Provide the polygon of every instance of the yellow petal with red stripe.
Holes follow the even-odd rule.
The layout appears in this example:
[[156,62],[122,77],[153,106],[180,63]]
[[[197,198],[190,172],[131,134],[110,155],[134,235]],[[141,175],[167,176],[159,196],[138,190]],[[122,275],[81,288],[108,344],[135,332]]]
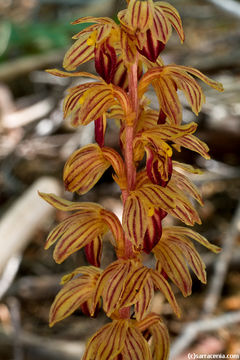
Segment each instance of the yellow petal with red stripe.
[[100,274],[100,270],[98,273],[94,273],[90,275],[84,275],[70,281],[63,287],[57,295],[51,307],[50,312],[49,321],[51,326],[69,316],[76,310],[86,301],[92,297],[95,289],[97,278]]
[[126,320],[114,320],[108,330],[108,334],[106,334],[106,336],[99,345],[95,359],[98,360],[112,360],[120,353],[124,346],[124,342],[126,337],[127,337],[127,328],[128,324]]
[[197,212],[194,208],[191,203],[182,193],[175,185],[171,180],[170,180],[166,188],[174,193],[173,195],[175,199],[175,204],[176,204],[175,208],[169,208],[168,213],[176,217],[187,225],[189,225],[193,226],[195,222],[199,224],[201,224],[201,220]]
[[71,71],[75,70],[78,66],[84,63],[93,59],[94,57],[94,46],[89,46],[87,42],[88,36],[89,38],[89,33],[85,33],[72,45],[65,55],[63,62],[63,67],[67,70]]
[[201,195],[198,189],[192,182],[188,177],[181,173],[175,170],[173,170],[172,174],[171,181],[174,182],[179,189],[185,192],[199,202],[200,205],[203,205],[203,200]]
[[128,328],[124,345],[122,352],[123,359],[136,360],[152,360],[150,349],[148,343],[143,336],[140,331],[137,327],[132,326]]
[[131,0],[130,1],[127,12],[126,17],[127,24],[133,29],[136,30],[143,32],[150,28],[153,22],[153,13],[154,9],[152,0],[147,1]]
[[[64,112],[64,118],[66,118],[71,115],[75,114],[81,107],[82,104],[81,104],[80,100],[83,96],[86,91],[91,88],[99,85],[99,83],[95,84],[96,83],[86,83],[73,87],[68,90],[68,94],[64,100],[63,106]],[[75,126],[79,126],[79,121],[75,122],[71,125]]]
[[148,184],[150,185],[145,185],[138,189],[137,191],[139,195],[139,196],[146,205],[147,206],[150,213],[151,213],[153,207],[159,207],[164,210],[169,211],[170,209],[174,209],[176,207],[175,198],[175,194],[172,190],[167,187],[162,187],[158,185],[154,185]]
[[152,298],[153,300],[154,292],[154,288],[153,283],[149,275],[147,278],[143,287],[140,293],[139,294],[138,300],[135,306],[135,311],[136,319],[139,321],[143,319],[148,313],[150,309],[151,303]]
[[137,50],[135,41],[135,38],[126,33],[122,28],[122,30],[120,36],[120,40],[122,52],[123,59],[126,65],[127,64],[133,64],[136,58]]
[[152,356],[151,360],[167,360],[168,358],[170,345],[170,341],[168,331],[166,326],[162,321],[159,315],[158,315],[154,313],[149,313],[145,318],[140,321],[136,322],[139,329],[143,332],[143,331],[148,330],[148,331],[152,337],[151,340],[150,345]]
[[151,30],[153,34],[153,37],[165,44],[166,44],[170,37],[172,32],[171,25],[162,8],[158,4],[154,4],[153,24],[152,25]]
[[79,221],[83,221],[86,217],[90,217],[95,214],[91,212],[86,212],[86,215],[84,212],[84,215],[79,213],[70,216],[55,227],[49,234],[46,241],[45,246],[44,248],[47,249],[60,239],[67,230],[72,226],[76,227],[76,225]]
[[173,161],[173,165],[174,169],[175,167],[179,168],[184,171],[194,174],[201,174],[204,172],[201,169],[195,168],[191,165],[183,163],[177,162],[178,161]]
[[161,240],[156,246],[153,250],[155,256],[160,263],[163,269],[168,276],[175,284],[181,291],[184,296],[190,296],[192,289],[192,280],[185,260],[183,256],[180,251],[176,251],[178,250],[170,244],[163,243],[161,238]]
[[204,95],[200,87],[196,81],[191,75],[193,75],[205,82],[210,86],[219,91],[223,91],[223,87],[220,83],[210,79],[194,68],[190,68],[182,66],[172,65],[166,65],[168,66],[163,66],[152,68],[145,73],[139,83],[139,96],[141,97],[146,91],[150,83],[152,83],[158,98],[161,110],[174,124],[180,124],[182,115],[182,107],[179,101],[177,90],[178,89],[183,91],[193,111],[198,114],[205,99]]
[[162,321],[158,321],[158,322],[154,324],[149,327],[149,330],[152,335],[151,349],[152,351],[152,360],[166,360],[169,358],[170,342],[168,331],[166,326]]
[[169,67],[173,70],[177,69],[176,70],[180,71],[182,70],[191,74],[197,77],[208,85],[212,87],[214,89],[220,92],[223,92],[224,90],[223,85],[219,82],[211,79],[202,73],[197,69],[190,67],[179,65],[169,65]]
[[93,301],[93,312],[95,307],[101,295],[103,299],[103,307],[109,317],[115,310],[119,305],[119,297],[120,299],[124,290],[124,285],[128,274],[132,265],[130,261],[126,262],[118,260],[114,262],[105,269],[98,281]]
[[116,104],[116,101],[114,97],[112,88],[111,84],[104,84],[98,83],[93,86],[82,95],[79,100],[81,107],[81,111],[78,118],[79,124],[86,125],[91,122],[95,120],[101,116],[112,106]]
[[160,290],[165,296],[175,313],[178,317],[180,316],[181,312],[179,307],[177,303],[174,295],[172,291],[170,286],[163,276],[156,271],[151,269],[150,271],[151,273],[151,277],[156,288]]
[[163,12],[168,21],[175,29],[178,34],[181,41],[182,43],[184,40],[184,33],[182,25],[181,19],[178,12],[173,6],[166,2],[160,1],[155,4],[155,9],[161,9]]
[[136,303],[138,298],[139,297],[146,282],[148,275],[149,270],[147,267],[143,266],[140,264],[133,264],[133,265],[126,279],[124,287],[124,291],[122,295],[121,302],[121,307],[126,307],[131,306],[131,305]]
[[186,135],[184,136],[176,139],[175,142],[178,145],[186,148],[190,150],[198,153],[203,157],[206,159],[210,159],[210,155],[208,153],[209,149],[206,143],[203,142],[193,135]]
[[90,73],[86,72],[77,72],[71,73],[73,72],[67,72],[56,69],[47,69],[46,72],[51,74],[52,75],[60,77],[88,77],[97,80],[101,80],[101,78],[100,77]]
[[63,285],[64,285],[77,275],[81,274],[87,276],[93,277],[99,274],[101,274],[102,270],[96,267],[92,266],[82,266],[75,269],[75,270],[70,273],[67,274],[62,277],[61,280],[60,284]]
[[97,331],[90,339],[87,344],[85,352],[83,356],[82,360],[93,360],[91,359],[100,360],[111,360],[116,359],[116,357],[121,351],[124,346],[125,339],[127,334],[128,322],[127,320],[114,320],[114,321],[106,325]]
[[167,239],[172,237],[181,239],[182,237],[186,237],[192,239],[196,241],[207,248],[208,249],[218,254],[221,250],[222,249],[217,246],[212,244],[204,237],[191,229],[185,227],[177,226],[174,226],[170,227],[164,227],[162,237]]
[[186,260],[200,281],[205,284],[206,282],[206,276],[205,265],[200,256],[196,250],[193,244],[187,239],[182,238],[180,242],[179,238],[178,240],[172,240],[171,243],[180,253],[181,251],[183,255],[186,259]]
[[86,17],[82,17],[76,20],[71,23],[73,25],[84,23],[94,23],[108,25],[116,26],[116,24],[111,18],[105,17],[100,17],[84,16]]
[[66,189],[72,192],[76,191],[80,194],[83,194],[87,192],[96,184],[103,174],[109,167],[111,165],[109,161],[107,161],[103,154],[101,149],[98,145],[94,144],[90,144],[74,152],[70,157],[65,165],[64,170],[63,177]]
[[56,246],[54,250],[53,257],[57,263],[62,263],[68,256],[84,247],[98,237],[102,235],[107,231],[107,227],[98,216],[87,216],[83,218],[79,217],[79,221],[69,223],[67,227],[61,232]]
[[39,192],[39,195],[46,201],[57,209],[63,211],[73,211],[77,210],[79,214],[80,213],[95,213],[100,211],[103,207],[96,203],[88,202],[75,202],[69,201],[58,196],[54,194],[50,193],[49,194],[45,193]]
[[147,218],[147,210],[146,206],[142,200],[141,195],[136,192],[132,192],[128,197],[125,203],[123,214],[123,228],[127,237],[132,243],[136,248],[141,248],[143,245],[143,239],[148,225]]

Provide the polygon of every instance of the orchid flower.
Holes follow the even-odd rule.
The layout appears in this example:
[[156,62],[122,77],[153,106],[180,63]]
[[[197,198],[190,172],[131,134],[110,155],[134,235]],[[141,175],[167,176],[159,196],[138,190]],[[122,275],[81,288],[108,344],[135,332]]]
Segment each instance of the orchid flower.
[[[57,263],[61,263],[75,252],[84,249],[89,266],[81,266],[64,276],[61,282],[63,286],[53,302],[50,312],[50,326],[64,319],[80,308],[87,315],[95,317],[101,306],[111,322],[98,330],[88,341],[82,360],[167,360],[169,352],[169,337],[167,328],[159,315],[151,312],[151,303],[156,291],[162,292],[175,314],[180,317],[181,312],[170,284],[175,283],[185,297],[191,294],[192,282],[188,264],[202,283],[206,283],[205,265],[193,244],[194,240],[217,254],[221,250],[190,228],[179,226],[164,227],[163,220],[168,214],[189,227],[202,222],[194,206],[193,199],[203,206],[203,200],[199,191],[189,178],[187,173],[201,173],[190,165],[173,160],[175,152],[185,148],[209,160],[208,146],[194,135],[198,125],[194,122],[182,124],[182,108],[178,94],[182,92],[194,114],[198,115],[205,100],[204,94],[196,78],[218,91],[223,91],[222,85],[193,68],[174,64],[165,65],[160,56],[175,29],[181,42],[185,40],[182,23],[178,12],[173,6],[163,1],[143,0],[128,0],[126,9],[118,13],[119,24],[108,18],[85,17],[74,21],[73,25],[85,23],[90,24],[72,38],[76,41],[66,53],[63,63],[64,70],[52,69],[47,71],[54,76],[65,77],[88,78],[88,82],[69,88],[63,104],[64,118],[70,118],[74,127],[85,126],[94,121],[96,142],[75,150],[66,162],[63,172],[64,188],[72,193],[85,194],[94,187],[107,169],[112,168],[113,179],[120,188],[123,207],[122,220],[99,204],[88,202],[72,202],[51,194],[39,193],[42,198],[57,209],[71,213],[49,233],[45,248],[55,245],[53,256]],[[115,120],[119,123],[120,152],[106,146],[104,141],[108,122]],[[116,253],[116,260],[102,269],[101,256],[104,245],[102,239],[107,232],[111,232],[111,241]],[[89,60],[94,60],[97,75],[74,70]],[[153,110],[147,92],[152,85],[158,100],[158,109]],[[152,254],[155,260],[153,268],[149,268],[143,261],[143,255]]]

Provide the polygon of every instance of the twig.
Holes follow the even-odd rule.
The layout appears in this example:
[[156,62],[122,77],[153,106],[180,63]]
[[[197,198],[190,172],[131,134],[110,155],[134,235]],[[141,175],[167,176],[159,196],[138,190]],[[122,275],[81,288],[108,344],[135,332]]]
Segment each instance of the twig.
[[207,331],[211,331],[240,322],[240,311],[235,312],[227,313],[218,317],[198,321],[190,323],[186,326],[182,334],[175,342],[172,346],[169,360],[174,360],[180,354],[196,339],[199,334]]
[[210,2],[216,5],[230,13],[236,17],[240,18],[240,4],[238,3],[234,0],[207,0]]
[[[21,343],[23,348],[26,350],[27,358],[31,359],[40,360],[44,360],[48,359],[55,360],[79,360],[83,353],[85,347],[84,344],[79,341],[73,341],[57,340],[49,339],[46,337],[42,337],[34,335],[29,332],[22,330],[19,336],[19,340]],[[8,329],[8,332],[0,326],[0,347],[4,345],[11,345],[14,340],[14,333],[12,329]]]
[[16,360],[23,360],[23,350],[20,338],[21,329],[20,310],[20,305],[17,299],[13,297],[9,298],[7,302],[9,306],[11,317],[11,321],[13,329],[14,336],[13,339],[13,359]]
[[22,258],[22,256],[18,254],[16,254],[9,259],[4,270],[1,278],[0,279],[0,301],[2,297],[3,297],[10,287],[18,271]]
[[49,177],[43,177],[34,183],[16,202],[6,213],[1,219],[0,224],[0,275],[10,258],[16,254],[20,254],[25,248],[38,227],[42,225],[49,217],[53,210],[50,206],[41,200],[37,194],[37,190],[57,193],[58,196],[60,192],[59,184],[56,179]]
[[222,251],[217,260],[207,296],[206,295],[205,301],[203,307],[203,315],[209,314],[213,313],[217,305],[224,283],[227,272],[231,258],[232,258],[234,245],[237,236],[240,230],[240,201],[229,229],[225,238],[223,241],[223,247]]
[[59,59],[61,59],[65,53],[65,49],[58,50],[54,50],[49,52],[45,54],[41,54],[23,57],[19,59],[11,60],[4,64],[0,66],[0,81],[8,81],[18,76],[23,75],[37,69],[43,69],[51,65],[59,63]]
[[1,122],[2,122],[1,126],[6,129],[11,129],[23,126],[28,124],[45,116],[52,110],[53,110],[54,105],[54,101],[50,98],[42,100],[37,103],[26,108],[3,116]]

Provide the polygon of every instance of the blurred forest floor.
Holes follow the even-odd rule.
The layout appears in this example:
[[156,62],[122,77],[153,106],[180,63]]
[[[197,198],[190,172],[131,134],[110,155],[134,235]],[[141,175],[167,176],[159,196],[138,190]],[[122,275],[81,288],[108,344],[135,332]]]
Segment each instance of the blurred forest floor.
[[[71,36],[80,28],[69,26],[70,21],[85,15],[104,16],[113,16],[115,9],[124,6],[124,1],[91,1],[87,7],[82,1],[70,0],[63,2],[56,0],[0,0],[0,222],[0,360],[66,360],[78,360],[84,349],[84,341],[107,320],[101,311],[96,320],[87,318],[79,311],[53,328],[48,328],[48,313],[55,295],[60,288],[59,282],[62,275],[86,263],[83,252],[74,255],[59,266],[52,260],[52,250],[46,252],[43,248],[47,233],[66,216],[61,211],[54,212],[37,197],[36,191],[55,192],[71,200],[71,194],[63,193],[61,179],[64,163],[74,150],[93,141],[93,128],[89,126],[73,131],[68,123],[63,121],[62,102],[66,89],[73,84],[72,80],[56,78],[42,71],[46,68],[60,67],[64,53],[71,43]],[[240,348],[240,195],[240,26],[240,17],[223,9],[206,0],[171,0],[170,3],[178,9],[182,17],[186,38],[182,46],[175,34],[164,51],[163,58],[166,63],[173,63],[195,67],[224,84],[225,92],[220,94],[204,86],[207,101],[197,120],[183,98],[185,122],[198,121],[198,136],[209,145],[212,160],[206,161],[186,151],[176,154],[178,160],[191,163],[204,169],[204,175],[192,178],[201,189],[205,202],[204,208],[198,208],[203,224],[195,228],[211,242],[224,248],[218,256],[198,247],[207,266],[208,284],[204,287],[193,277],[193,295],[185,298],[173,287],[183,313],[181,320],[177,320],[159,292],[155,297],[152,309],[162,315],[168,326],[173,343],[172,360],[185,360],[189,352],[204,354],[240,354]],[[101,180],[89,194],[81,196],[81,200],[99,202],[115,212],[121,214],[120,193],[112,182],[111,171],[107,171]],[[107,145],[118,149],[114,124],[108,123]],[[115,258],[113,250],[106,240],[103,255],[103,267]],[[94,71],[93,64],[82,66],[85,71]],[[169,224],[175,224],[174,219],[168,219]]]

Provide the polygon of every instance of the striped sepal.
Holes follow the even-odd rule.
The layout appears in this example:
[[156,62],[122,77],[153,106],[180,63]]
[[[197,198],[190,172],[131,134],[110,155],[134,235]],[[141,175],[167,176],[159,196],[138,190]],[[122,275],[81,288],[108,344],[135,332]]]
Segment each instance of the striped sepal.
[[134,0],[130,0],[127,11],[125,17],[126,23],[127,21],[128,26],[130,26],[132,30],[137,30],[140,32],[144,32],[151,27],[151,26],[153,22],[153,13],[154,9],[152,0],[144,1]]
[[126,200],[123,212],[123,222],[122,220],[124,230],[127,237],[132,243],[136,248],[142,248],[144,236],[148,225],[147,218],[147,207],[142,200],[141,194],[135,191],[130,194]]
[[175,141],[176,144],[181,147],[181,146],[186,148],[190,150],[198,153],[203,157],[206,159],[210,159],[210,155],[208,153],[209,149],[206,143],[203,142],[193,135],[185,135],[185,136],[178,138]]
[[64,170],[63,177],[66,189],[72,192],[76,191],[80,194],[83,194],[89,191],[98,181],[106,170],[110,166],[110,162],[106,160],[103,154],[101,149],[98,145],[94,144],[90,144],[81,148],[81,149],[74,152],[70,157],[65,165]]
[[198,253],[192,243],[188,238],[189,237],[198,241],[213,251],[218,252],[221,250],[217,247],[212,245],[204,238],[200,235],[189,229],[181,227],[170,227],[165,229],[160,243],[155,247],[154,252],[156,257],[160,262],[165,272],[180,289],[184,296],[191,294],[191,287],[190,276],[187,269],[186,262],[187,261],[193,271],[202,283],[206,283],[206,277],[205,266]]
[[[63,106],[64,112],[64,118],[66,118],[71,115],[71,116],[77,113],[81,107],[82,103],[82,102],[79,100],[83,98],[84,94],[87,90],[91,88],[99,85],[99,83],[86,83],[73,87],[68,90],[68,94],[64,100]],[[79,124],[76,120],[78,120],[78,116],[74,122],[71,124],[74,126],[78,126]]]
[[202,73],[198,70],[194,68],[180,65],[169,65],[169,66],[172,70],[183,71],[191,74],[195,76],[217,91],[222,92],[224,91],[223,85],[219,82],[211,79]]
[[154,288],[153,283],[150,277],[151,276],[147,276],[144,287],[142,289],[140,294],[139,295],[138,300],[135,305],[135,312],[136,318],[138,321],[142,320],[149,311],[151,303],[151,301],[154,295]]
[[183,163],[177,162],[178,161],[173,161],[173,166],[175,170],[176,167],[184,171],[194,174],[201,174],[204,172],[201,169],[195,168],[191,165]]
[[132,266],[131,261],[125,262],[120,260],[113,263],[106,268],[99,279],[97,284],[93,302],[93,312],[95,307],[99,300],[101,295],[103,299],[103,307],[109,317],[115,310],[119,304],[119,299],[121,298],[127,276]]
[[151,269],[150,271],[151,273],[151,277],[155,287],[161,291],[165,296],[172,308],[178,317],[180,316],[181,312],[179,307],[177,303],[174,295],[172,291],[170,286],[164,277],[156,271]]
[[[99,17],[85,16],[87,17],[82,17],[72,22],[71,24],[74,25],[85,23],[94,23],[102,25],[108,25],[115,28],[116,24],[111,18],[105,17]],[[101,40],[103,40],[102,38]]]
[[191,123],[183,125],[176,126],[172,125],[161,125],[155,126],[151,128],[141,132],[137,135],[136,140],[141,139],[146,141],[147,140],[157,147],[161,148],[163,145],[162,146],[162,141],[173,141],[178,138],[195,132],[197,127],[197,123],[192,122]]
[[152,358],[150,350],[148,343],[143,336],[140,331],[137,327],[130,326],[127,331],[126,337],[123,349],[121,353],[123,359],[134,360],[152,360]]
[[181,19],[177,10],[172,6],[169,3],[160,1],[155,4],[155,10],[157,9],[163,11],[164,14],[168,21],[174,28],[178,34],[181,41],[182,43],[184,40],[184,33],[182,25]]
[[163,322],[159,321],[158,322],[154,324],[149,327],[149,330],[152,335],[151,349],[152,353],[152,360],[167,360],[169,356],[170,345],[170,341],[168,332],[167,328]]
[[85,352],[83,356],[82,360],[90,360],[94,359],[99,360],[112,360],[116,359],[116,357],[122,350],[124,346],[125,340],[127,335],[128,323],[126,320],[114,320],[114,321],[104,326],[95,333],[90,339],[87,344]]
[[78,66],[84,63],[93,59],[94,57],[94,46],[90,45],[89,46],[87,41],[90,35],[89,31],[86,33],[82,34],[80,38],[72,45],[65,55],[63,62],[63,66],[66,70],[71,71],[75,70]]
[[122,29],[121,31],[120,40],[122,52],[123,59],[126,64],[130,64],[134,63],[136,57],[137,51],[136,45],[134,39],[135,41],[135,37],[130,35],[127,33]]
[[113,96],[117,99],[123,110],[126,118],[126,121],[129,121],[130,116],[134,117],[135,115],[133,112],[132,108],[132,104],[130,99],[128,95],[124,90],[117,86],[113,85],[112,86],[113,92]]
[[175,199],[175,204],[176,204],[175,208],[169,208],[168,213],[176,217],[187,225],[193,226],[195,223],[201,224],[201,221],[197,212],[194,208],[191,203],[174,184],[170,180],[167,186],[167,190],[168,189],[174,193],[173,195]]
[[127,325],[128,325],[126,320],[114,320],[110,326],[109,327],[108,332],[106,332],[104,337],[98,347],[97,352],[96,360],[112,360],[120,353],[124,346],[124,342],[126,337],[127,337]]
[[146,267],[139,264],[133,264],[131,271],[126,278],[124,289],[123,294],[122,292],[121,304],[120,306],[124,308],[136,303],[145,285],[146,281],[148,277],[148,273],[149,269]]
[[188,177],[183,174],[179,172],[174,169],[172,173],[172,176],[171,181],[181,190],[185,192],[199,202],[200,205],[203,205],[203,200],[201,194],[200,194],[198,189],[192,182]]
[[158,119],[158,116],[159,112],[155,110],[149,109],[144,109],[141,113],[139,118],[138,121],[136,129],[136,133],[140,133],[141,132],[153,128],[151,127],[156,127]]
[[190,295],[192,290],[192,282],[190,274],[185,260],[181,252],[180,252],[174,247],[170,244],[163,243],[161,238],[161,240],[153,250],[155,256],[160,263],[164,271],[167,275],[178,287],[181,291],[184,296]]
[[86,72],[77,72],[71,73],[73,72],[67,72],[56,69],[47,69],[46,72],[52,75],[65,78],[66,77],[86,77],[91,78],[97,80],[101,80],[101,78],[100,77],[90,73]]
[[170,341],[168,332],[167,328],[160,318],[160,316],[154,313],[149,313],[145,318],[140,321],[138,321],[137,325],[138,327],[142,332],[148,330],[148,331],[152,337],[150,344],[150,346],[152,354],[152,359],[155,360],[167,360],[168,358],[170,345]]
[[153,68],[147,71],[142,78],[139,83],[139,96],[141,97],[147,90],[150,83],[152,83],[153,86],[157,95],[160,107],[163,113],[172,120],[173,124],[177,125],[181,123],[182,117],[182,107],[178,98],[176,85],[174,81],[171,77],[166,76],[166,71],[164,71],[164,67],[159,67],[157,68]]
[[207,248],[208,249],[216,253],[218,253],[222,250],[217,246],[212,244],[204,237],[191,229],[184,227],[177,226],[173,226],[171,227],[167,227],[163,229],[163,237],[167,239],[172,237],[181,239],[182,238],[187,238],[185,237],[192,239],[196,241]]
[[99,212],[102,208],[99,204],[90,202],[74,202],[66,200],[62,198],[51,193],[48,194],[39,192],[39,194],[42,198],[44,200],[57,209],[63,211],[73,211],[77,210],[79,215],[79,213],[92,214]]
[[200,71],[187,67],[175,65],[169,65],[152,68],[142,77],[139,83],[139,95],[141,96],[147,89],[151,82],[157,94],[161,109],[174,124],[180,124],[182,108],[177,93],[177,88],[183,91],[193,111],[198,114],[201,109],[201,107],[205,100],[204,95],[201,88],[196,81],[191,75],[193,75],[199,78],[210,86],[219,91],[223,91],[223,88],[221,84],[206,77]]
[[160,41],[165,44],[166,44],[170,37],[172,32],[171,25],[160,6],[158,6],[158,2],[156,5],[155,3],[154,10],[153,23],[151,28],[151,32],[152,32],[154,38]]
[[[92,86],[79,97],[78,96],[78,101],[81,107],[81,110],[78,116],[78,124],[73,124],[74,126],[79,125],[86,125],[95,120],[101,116],[112,106],[116,104],[116,100],[114,98],[111,85],[98,83]],[[69,96],[72,97],[71,93]]]
[[142,202],[144,202],[148,208],[148,215],[151,216],[154,214],[153,209],[159,207],[168,212],[169,212],[170,209],[174,209],[176,205],[175,202],[175,193],[170,189],[168,187],[164,188],[158,185],[155,185],[147,184],[138,189],[137,192],[142,200]]
[[181,241],[178,240],[180,239],[173,239],[175,240],[171,240],[171,242],[178,252],[182,252],[183,255],[193,271],[201,282],[205,284],[206,282],[206,276],[205,265],[200,256],[196,250],[193,244],[187,239],[181,239]]
[[82,266],[73,270],[72,272],[65,275],[61,278],[61,282],[60,283],[61,285],[65,285],[67,283],[71,280],[76,276],[79,276],[80,274],[88,277],[93,277],[99,275],[97,274],[101,274],[102,270],[96,267],[92,266]]
[[[53,257],[57,263],[62,263],[68,256],[84,247],[86,245],[90,243],[98,237],[99,237],[107,231],[107,228],[99,218],[99,216],[90,216],[83,216],[85,217],[79,216],[76,220],[71,222],[64,228],[59,232],[56,240],[58,240],[57,244],[54,250]],[[49,240],[47,239],[47,245]]]
[[90,275],[83,275],[75,279],[69,281],[60,291],[57,295],[51,307],[50,312],[49,318],[50,326],[53,326],[55,323],[60,321],[71,315],[74,311],[78,309],[82,304],[93,296],[95,289],[97,278],[100,274],[100,270],[98,273],[94,272]]

